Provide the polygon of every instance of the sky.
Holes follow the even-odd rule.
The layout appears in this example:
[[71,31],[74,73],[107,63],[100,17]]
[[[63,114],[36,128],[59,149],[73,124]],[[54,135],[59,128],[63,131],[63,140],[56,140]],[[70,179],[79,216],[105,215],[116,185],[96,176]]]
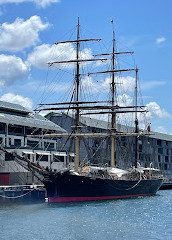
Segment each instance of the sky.
[[[130,51],[134,51],[134,55],[127,57],[126,64],[123,57],[121,67],[126,67],[131,59],[130,67],[137,65],[139,69],[139,77],[143,101],[149,110],[149,118],[153,130],[170,134],[172,134],[172,109],[171,105],[172,99],[172,83],[171,79],[172,73],[171,59],[172,51],[172,29],[171,31],[172,17],[171,13],[172,5],[172,0],[146,0],[142,1],[134,0],[89,0],[85,1],[81,0],[0,0],[0,100],[14,102],[22,105],[30,109],[35,109],[39,103],[62,100],[62,95],[70,93],[70,75],[73,70],[73,65],[67,66],[65,65],[59,66],[61,72],[56,74],[55,67],[51,73],[47,64],[49,62],[70,59],[75,57],[75,52],[74,45],[70,43],[63,45],[53,45],[53,43],[70,39],[76,39],[76,35],[75,31],[78,17],[79,17],[83,36],[87,38],[102,38],[104,42],[97,45],[94,42],[91,48],[91,43],[84,46],[81,51],[81,55],[85,58],[91,58],[93,53],[100,50],[104,52],[110,51],[110,46],[112,43],[112,28],[111,19],[113,19],[115,32],[116,44],[119,50]],[[102,76],[95,83],[93,77],[85,77],[83,83],[84,90],[90,85],[93,91],[90,94],[99,96],[101,98],[103,93],[109,85],[109,81],[108,77]],[[128,73],[120,78],[124,86],[130,92],[130,88],[133,84],[134,76]],[[91,69],[95,71],[96,67],[104,64],[91,64]],[[124,93],[130,103],[130,93]],[[64,74],[65,70],[67,73],[66,77]]]

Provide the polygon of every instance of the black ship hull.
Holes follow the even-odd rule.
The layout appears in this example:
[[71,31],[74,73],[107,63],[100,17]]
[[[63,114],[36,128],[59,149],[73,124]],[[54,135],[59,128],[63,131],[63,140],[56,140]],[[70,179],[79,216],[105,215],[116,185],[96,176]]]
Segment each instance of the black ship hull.
[[109,179],[95,178],[77,175],[72,175],[68,173],[62,173],[64,174],[59,174],[55,176],[51,179],[49,177],[49,181],[45,181],[44,183],[47,190],[48,203],[74,202],[78,202],[89,201],[114,199],[133,198],[141,196],[146,196],[155,195],[158,190],[162,184],[163,179],[150,179],[146,180],[142,179],[134,181],[128,180],[115,180]]

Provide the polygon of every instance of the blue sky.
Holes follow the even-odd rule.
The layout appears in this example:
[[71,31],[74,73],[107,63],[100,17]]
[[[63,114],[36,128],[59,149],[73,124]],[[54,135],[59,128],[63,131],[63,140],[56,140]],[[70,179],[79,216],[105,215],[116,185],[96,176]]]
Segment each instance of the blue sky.
[[[134,57],[131,57],[132,67],[135,62],[139,69],[139,78],[141,83],[143,100],[150,110],[150,119],[153,129],[171,134],[172,132],[172,107],[171,109],[172,96],[171,92],[172,86],[171,76],[172,76],[171,58],[172,48],[172,29],[171,31],[172,17],[171,13],[172,5],[172,0],[146,0],[142,1],[134,0],[88,0],[86,1],[79,0],[0,0],[0,83],[0,99],[19,103],[31,108],[35,108],[37,104],[43,101],[49,102],[48,95],[51,96],[50,101],[60,100],[63,92],[69,87],[69,83],[65,84],[64,76],[58,75],[62,81],[55,86],[54,80],[48,80],[47,75],[52,76],[55,80],[55,73],[51,75],[44,64],[47,60],[48,53],[51,55],[53,51],[59,54],[61,50],[67,58],[73,54],[73,47],[54,49],[51,44],[57,41],[62,41],[68,38],[72,34],[77,22],[78,15],[83,29],[83,36],[100,38],[104,38],[104,44],[101,45],[101,49],[106,52],[108,47],[111,42],[112,30],[110,20],[113,19],[115,28],[116,38],[116,42],[120,50],[135,51]],[[83,49],[83,54],[90,57],[92,53]],[[49,87],[45,86],[48,82]],[[86,47],[89,49],[91,45]]]

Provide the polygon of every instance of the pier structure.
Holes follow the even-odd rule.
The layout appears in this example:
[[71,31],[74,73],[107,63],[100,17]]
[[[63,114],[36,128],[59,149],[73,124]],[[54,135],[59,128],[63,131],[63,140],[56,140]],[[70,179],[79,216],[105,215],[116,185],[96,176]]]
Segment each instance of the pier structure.
[[[58,169],[66,165],[67,157],[66,153],[59,150],[60,142],[60,138],[32,138],[31,135],[36,134],[42,135],[46,133],[67,133],[64,129],[36,113],[36,114],[20,105],[6,102],[0,100],[0,142],[1,146],[10,152],[14,152],[20,156],[25,156],[31,161],[40,165],[44,167],[49,167],[52,169]],[[33,174],[26,169],[15,161],[14,157],[7,153],[0,151],[0,186],[15,185],[40,184],[40,182],[33,175]],[[72,159],[72,153],[71,156]]]

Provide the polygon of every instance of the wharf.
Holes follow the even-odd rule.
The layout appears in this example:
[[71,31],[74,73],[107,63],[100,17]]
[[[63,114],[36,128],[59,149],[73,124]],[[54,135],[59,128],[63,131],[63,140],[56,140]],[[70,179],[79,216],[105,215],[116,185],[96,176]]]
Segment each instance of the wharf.
[[44,202],[45,200],[46,195],[46,191],[44,187],[44,185],[10,185],[12,186],[6,185],[8,186],[0,186],[0,202],[30,202],[34,201],[39,202]]

